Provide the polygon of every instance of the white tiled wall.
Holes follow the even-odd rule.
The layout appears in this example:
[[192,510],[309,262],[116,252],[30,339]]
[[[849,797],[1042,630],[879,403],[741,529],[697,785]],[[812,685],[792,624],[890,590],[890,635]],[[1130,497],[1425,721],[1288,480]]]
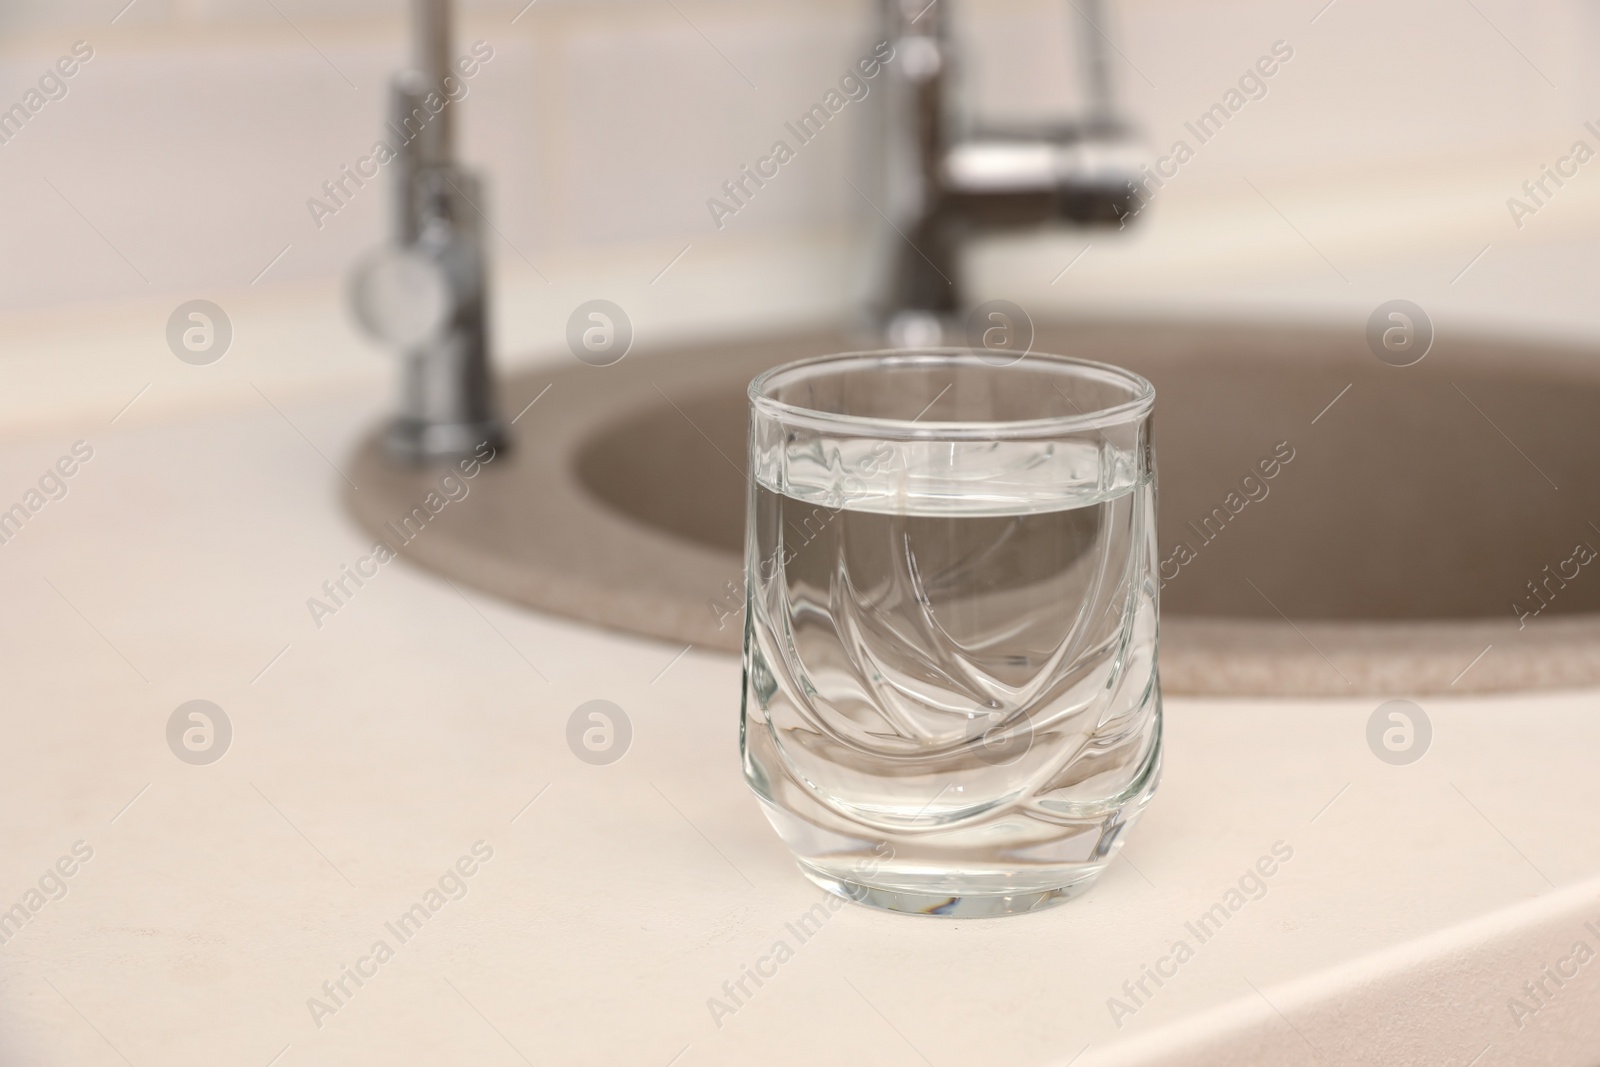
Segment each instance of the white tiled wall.
[[[403,55],[402,0],[135,0],[33,0],[0,8],[0,107],[10,106],[78,38],[92,43],[96,56],[0,155],[0,309],[245,286],[287,245],[270,282],[334,278],[385,233],[388,188],[371,186],[319,231],[305,204],[325,179],[369,148],[383,115],[385,79]],[[1471,226],[1510,239],[1503,198],[1580,134],[1583,119],[1600,117],[1595,84],[1600,28],[1591,2],[1486,0],[1239,0],[1125,0],[1109,3],[1114,70],[1127,107],[1154,146],[1163,149],[1277,40],[1290,41],[1296,56],[1166,190],[1150,226],[1203,219],[1224,233],[1232,213],[1252,210],[1242,179],[1302,207],[1312,239],[1348,240],[1349,226],[1317,220],[1365,210],[1419,220],[1456,195],[1463,203],[1439,216],[1435,238],[1482,245]],[[768,147],[784,122],[814,102],[872,40],[870,0],[538,0],[534,2],[462,2],[462,42],[483,37],[497,49],[461,110],[465,155],[488,171],[500,257],[550,275],[592,261],[656,263],[688,242],[724,255],[853,232],[866,209],[845,181],[864,146],[859,129],[835,127],[719,233],[704,204],[724,179]],[[967,100],[981,115],[1030,117],[1069,110],[1075,97],[1072,30],[1082,23],[1067,0],[938,0],[956,6],[965,50]]]

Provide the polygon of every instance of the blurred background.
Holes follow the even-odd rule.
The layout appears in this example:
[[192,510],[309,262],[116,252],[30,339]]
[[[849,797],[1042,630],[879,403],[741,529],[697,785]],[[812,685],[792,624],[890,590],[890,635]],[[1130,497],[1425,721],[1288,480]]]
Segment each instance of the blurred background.
[[[1600,5],[1584,0],[1525,5],[1505,0],[1306,0],[1249,3],[1121,0],[1105,10],[1111,72],[1124,110],[1156,158],[1232,86],[1278,40],[1294,57],[1164,188],[1137,226],[986,241],[972,256],[973,297],[1001,294],[1033,312],[1112,306],[1172,313],[1356,315],[1397,296],[1420,302],[1441,327],[1484,322],[1536,333],[1594,334],[1600,318],[1589,295],[1600,232],[1600,167],[1584,168],[1519,228],[1506,201],[1583,138],[1600,147],[1583,122],[1600,118]],[[361,338],[343,309],[343,279],[353,261],[388,237],[392,189],[384,174],[319,226],[306,202],[369,150],[386,112],[387,79],[408,55],[404,5],[384,0],[65,0],[8,5],[0,17],[0,108],[18,102],[77,40],[94,56],[0,151],[0,243],[0,355],[9,387],[0,398],[0,426],[117,409],[147,381],[159,383],[128,418],[231,392],[368,380],[385,389],[393,369],[384,351]],[[866,2],[653,0],[462,2],[457,39],[494,48],[457,113],[461,160],[486,174],[496,280],[492,313],[502,366],[561,347],[565,318],[580,301],[602,296],[626,306],[642,338],[697,337],[842,318],[855,299],[869,208],[845,181],[860,167],[864,123],[836,123],[747,208],[718,230],[705,204],[871,46],[875,6]],[[964,109],[1007,120],[1067,116],[1077,107],[1079,13],[1065,0],[991,0],[954,6]],[[204,374],[174,363],[156,326],[182,299],[216,300],[235,320],[235,355]],[[122,341],[132,320],[151,322],[141,345]]]

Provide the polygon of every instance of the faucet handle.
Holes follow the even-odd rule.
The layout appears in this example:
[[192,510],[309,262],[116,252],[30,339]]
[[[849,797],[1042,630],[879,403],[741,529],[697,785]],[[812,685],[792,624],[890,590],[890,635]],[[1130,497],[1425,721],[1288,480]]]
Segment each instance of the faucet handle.
[[371,337],[408,355],[444,341],[449,331],[472,333],[476,348],[486,344],[482,320],[486,285],[481,229],[471,197],[481,187],[473,174],[449,165],[415,168],[405,173],[399,196],[407,223],[394,243],[382,246],[360,261],[351,272],[348,293],[354,317]]
[[370,254],[352,270],[349,287],[350,306],[358,322],[373,339],[399,351],[414,350],[439,337],[450,318],[454,299],[448,278],[437,260],[412,248],[385,246]]

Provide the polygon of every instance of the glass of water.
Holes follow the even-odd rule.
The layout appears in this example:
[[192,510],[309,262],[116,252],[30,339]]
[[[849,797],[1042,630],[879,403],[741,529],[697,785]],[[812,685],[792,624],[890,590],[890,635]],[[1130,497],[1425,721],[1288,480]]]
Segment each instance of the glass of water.
[[1109,862],[1116,837],[1139,815],[1157,787],[1161,757],[1152,385],[1113,366],[1052,355],[1003,356],[980,350],[928,349],[834,355],[787,365],[758,376],[749,387],[751,489],[746,540],[747,594],[741,748],[746,779],[807,876],[829,891],[878,908],[926,914],[982,916],[1031,911],[1085,889]]

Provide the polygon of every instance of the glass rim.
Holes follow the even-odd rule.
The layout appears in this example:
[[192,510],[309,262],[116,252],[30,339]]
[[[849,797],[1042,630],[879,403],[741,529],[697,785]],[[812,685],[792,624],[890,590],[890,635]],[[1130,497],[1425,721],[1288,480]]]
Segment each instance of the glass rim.
[[[828,431],[856,430],[860,435],[899,439],[982,439],[1050,436],[1122,425],[1148,416],[1153,409],[1156,393],[1154,385],[1141,375],[1109,363],[1044,352],[1028,352],[1009,364],[994,363],[992,352],[968,347],[916,347],[850,351],[813,356],[778,365],[755,376],[746,392],[752,409],[784,423]],[[1089,373],[1085,376],[1128,387],[1135,395],[1129,400],[1076,414],[1032,419],[931,421],[853,415],[824,411],[779,400],[768,392],[780,379],[830,365],[978,364],[1001,374],[1030,360]]]

